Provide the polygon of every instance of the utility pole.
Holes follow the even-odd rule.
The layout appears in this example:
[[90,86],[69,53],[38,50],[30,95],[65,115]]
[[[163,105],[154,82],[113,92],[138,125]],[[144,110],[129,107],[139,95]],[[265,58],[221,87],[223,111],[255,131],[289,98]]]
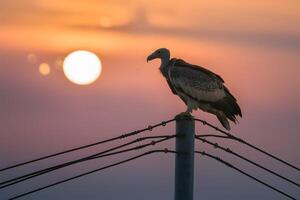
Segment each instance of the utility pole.
[[175,117],[176,121],[176,150],[177,152],[175,160],[175,200],[193,200],[194,170],[194,146],[195,128],[195,124],[193,116],[184,113],[178,115]]

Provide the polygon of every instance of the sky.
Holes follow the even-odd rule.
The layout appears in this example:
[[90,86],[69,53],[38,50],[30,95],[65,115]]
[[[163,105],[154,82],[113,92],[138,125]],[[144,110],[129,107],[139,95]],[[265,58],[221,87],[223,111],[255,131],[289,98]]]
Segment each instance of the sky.
[[[300,2],[296,0],[227,0],[153,1],[133,0],[0,0],[0,105],[1,109],[0,118],[0,168],[33,158],[112,137],[172,118],[179,113],[185,110],[185,106],[178,97],[173,95],[159,71],[159,61],[146,62],[146,57],[156,49],[162,47],[170,49],[172,57],[182,58],[188,62],[206,67],[222,76],[231,92],[235,95],[242,109],[243,116],[237,125],[231,124],[233,133],[300,167],[299,152],[300,90],[299,78],[300,74],[300,26]],[[173,199],[174,187],[174,155],[165,154],[153,155],[34,194],[24,199],[91,199]],[[197,156],[195,162],[195,199],[264,199],[285,200],[282,196],[215,161]],[[71,83],[64,75],[62,68],[62,60],[73,50],[86,50],[94,52],[102,61],[102,73],[98,80],[91,85],[81,86]],[[44,176],[0,192],[1,199],[69,177],[146,151],[146,149],[135,153],[85,163]],[[244,162],[201,143],[197,142],[195,148],[218,155],[296,197],[300,196],[299,188],[274,177]],[[241,145],[219,140],[214,140],[239,152],[300,183],[299,173]],[[15,170],[0,173],[0,181],[17,175],[104,149],[109,146],[101,146],[87,151],[73,154]],[[156,135],[175,134],[175,124],[170,125],[141,135]],[[214,116],[197,110],[193,115],[221,126]],[[175,148],[174,140],[148,149]],[[197,134],[215,133],[198,123],[196,128]],[[39,70],[42,63],[48,66],[50,72],[44,73]]]

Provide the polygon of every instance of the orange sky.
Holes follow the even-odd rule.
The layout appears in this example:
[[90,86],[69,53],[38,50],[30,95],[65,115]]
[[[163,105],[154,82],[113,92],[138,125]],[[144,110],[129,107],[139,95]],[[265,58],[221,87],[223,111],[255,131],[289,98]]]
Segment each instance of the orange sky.
[[[80,0],[62,0],[58,1],[48,0],[5,0],[0,2],[0,18],[2,22],[0,29],[0,40],[3,45],[9,47],[40,50],[66,50],[74,48],[92,48],[104,51],[113,51],[122,47],[128,49],[140,39],[145,41],[142,49],[145,49],[157,39],[161,42],[167,39],[159,36],[174,37],[178,40],[187,39],[193,36],[192,40],[196,41],[209,39],[226,41],[230,39],[230,34],[240,38],[247,41],[247,37],[257,40],[265,35],[270,36],[270,44],[276,40],[296,40],[300,32],[299,22],[300,16],[300,2],[295,0],[279,1],[266,0],[258,1],[234,0],[222,1],[218,0],[206,1],[193,0],[187,3],[183,1],[151,1],[129,0],[103,1],[87,0],[84,5]],[[103,20],[110,25],[111,30],[104,29]]]

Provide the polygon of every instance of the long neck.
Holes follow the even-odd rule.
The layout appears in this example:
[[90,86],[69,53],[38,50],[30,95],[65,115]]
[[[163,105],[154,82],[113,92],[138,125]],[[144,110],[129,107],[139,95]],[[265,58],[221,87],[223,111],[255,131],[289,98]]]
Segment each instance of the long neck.
[[161,59],[161,63],[160,68],[159,68],[161,72],[163,75],[163,76],[168,77],[168,63],[170,59],[170,55],[165,55],[167,56],[163,56]]
[[170,59],[170,54],[164,54],[161,59],[161,62],[160,69],[162,69],[166,67]]

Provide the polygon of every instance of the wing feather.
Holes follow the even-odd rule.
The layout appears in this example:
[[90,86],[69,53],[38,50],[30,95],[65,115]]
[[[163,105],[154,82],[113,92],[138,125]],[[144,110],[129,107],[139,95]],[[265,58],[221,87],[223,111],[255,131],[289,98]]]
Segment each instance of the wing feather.
[[179,59],[174,58],[169,61],[168,65],[161,69],[162,74],[164,75],[173,93],[178,95],[187,105],[189,109],[193,110],[199,108],[205,111],[216,115],[221,123],[226,129],[230,130],[230,125],[227,118],[232,121],[236,123],[236,116],[242,117],[241,109],[237,103],[237,101],[224,84],[224,80],[218,75],[202,67],[194,65],[189,64],[184,61]]
[[222,77],[215,73],[203,67],[197,65],[193,65],[188,63],[181,59],[178,59],[174,58],[170,61],[174,64],[173,65],[175,64],[180,67],[181,66],[186,68],[190,68],[192,70],[201,71],[201,72],[206,74],[212,78],[217,80],[222,83],[224,83],[224,81]]
[[[176,61],[172,66],[169,67],[169,74],[170,80],[175,89],[186,94],[187,95],[192,97],[200,101],[211,102],[215,102],[223,98],[225,94],[222,82],[220,79],[213,75],[209,75],[207,72],[200,69],[198,70],[193,69],[189,64],[182,65],[182,63],[178,66]],[[187,65],[189,67],[183,67]]]

